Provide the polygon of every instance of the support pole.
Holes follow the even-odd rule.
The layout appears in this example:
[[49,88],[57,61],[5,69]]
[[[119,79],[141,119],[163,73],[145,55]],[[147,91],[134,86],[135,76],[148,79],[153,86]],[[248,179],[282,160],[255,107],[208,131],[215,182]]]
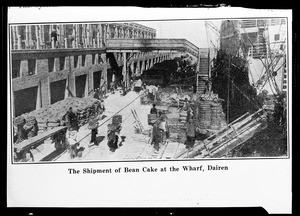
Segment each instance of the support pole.
[[121,53],[123,54],[123,66],[122,70],[123,80],[125,83],[125,87],[128,87],[128,84],[126,79],[127,73],[127,63],[126,56],[126,52]]

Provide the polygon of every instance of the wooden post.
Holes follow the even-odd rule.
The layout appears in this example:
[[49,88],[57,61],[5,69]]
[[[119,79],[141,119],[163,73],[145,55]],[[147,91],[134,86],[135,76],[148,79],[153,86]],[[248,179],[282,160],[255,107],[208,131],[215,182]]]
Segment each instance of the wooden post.
[[101,24],[98,24],[97,27],[97,46],[98,48],[102,47],[102,44],[100,39],[101,37],[101,32],[102,28],[101,30]]
[[107,76],[107,63],[106,54],[104,53],[105,54],[101,54],[101,58],[103,59],[103,63],[102,76],[103,77],[106,84],[105,87],[107,92],[108,88],[108,84],[107,81],[108,83]]
[[123,57],[123,66],[122,70],[123,80],[125,83],[125,87],[129,86],[128,85],[127,81],[126,83],[127,69],[127,65],[126,56],[126,52],[124,52],[122,53]]
[[67,38],[64,38],[64,48],[68,49],[66,48],[68,48]]
[[79,38],[79,25],[77,24],[75,24],[75,48],[78,48]]
[[51,48],[54,49],[55,49],[55,41],[53,36],[51,39]]
[[21,35],[18,35],[18,48],[19,50],[22,49],[21,44]]
[[90,24],[87,24],[86,31],[86,40],[87,46],[85,47],[90,47],[90,39],[91,33],[90,35],[91,31],[90,33],[91,27],[90,29]]
[[40,30],[38,25],[35,25],[35,28],[36,32],[35,30],[36,36],[36,49],[40,49],[40,35],[39,34]]
[[16,49],[17,47],[17,41],[16,43],[17,39],[16,30],[16,26],[13,26],[11,27],[12,31],[12,49]]

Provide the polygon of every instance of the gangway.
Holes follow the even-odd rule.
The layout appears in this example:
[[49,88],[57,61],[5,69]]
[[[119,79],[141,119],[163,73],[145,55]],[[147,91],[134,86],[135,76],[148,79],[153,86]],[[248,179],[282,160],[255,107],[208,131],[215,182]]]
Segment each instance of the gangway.
[[243,115],[228,125],[223,129],[215,133],[201,142],[201,143],[195,145],[192,150],[184,150],[179,153],[175,156],[176,159],[181,158],[193,158],[196,156],[200,158],[220,158],[228,153],[232,150],[246,141],[252,137],[256,133],[266,128],[267,126],[267,122],[266,120],[267,116],[266,112],[262,109],[261,109],[252,114],[248,113]]

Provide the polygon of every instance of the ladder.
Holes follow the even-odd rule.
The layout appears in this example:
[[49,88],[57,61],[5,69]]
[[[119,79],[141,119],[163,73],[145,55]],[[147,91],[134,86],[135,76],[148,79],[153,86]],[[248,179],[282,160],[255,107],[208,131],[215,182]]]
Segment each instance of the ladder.
[[131,109],[132,114],[135,120],[136,126],[137,124],[137,127],[141,133],[142,132],[144,131],[144,128],[139,118],[135,109],[133,109],[135,108]]

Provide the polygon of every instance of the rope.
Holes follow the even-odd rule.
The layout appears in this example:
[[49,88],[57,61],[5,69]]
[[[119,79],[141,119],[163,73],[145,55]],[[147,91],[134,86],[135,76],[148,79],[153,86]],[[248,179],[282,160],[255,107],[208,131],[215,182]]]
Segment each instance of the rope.
[[[100,125],[99,126],[99,127],[106,123],[108,121],[113,117],[119,113],[131,104],[140,97],[140,95],[134,99],[129,103],[113,115],[105,121]],[[90,135],[92,133],[90,132],[80,140],[77,142],[80,142]]]

